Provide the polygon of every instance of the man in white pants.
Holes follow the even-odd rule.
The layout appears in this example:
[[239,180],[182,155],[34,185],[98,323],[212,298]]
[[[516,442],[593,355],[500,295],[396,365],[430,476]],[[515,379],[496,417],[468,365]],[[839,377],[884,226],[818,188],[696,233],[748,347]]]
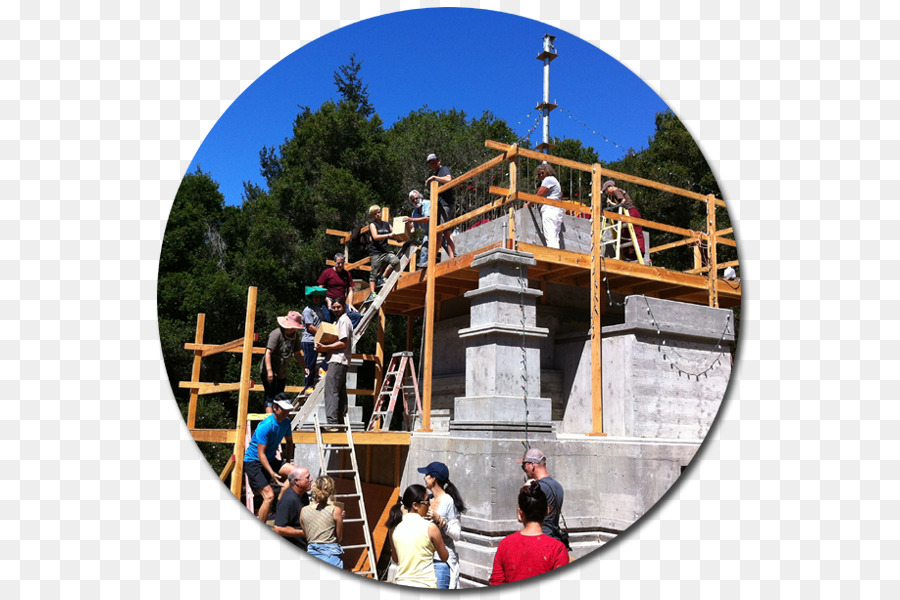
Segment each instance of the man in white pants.
[[[560,249],[560,233],[564,211],[562,208],[542,204],[540,208],[542,220],[542,231],[547,247]],[[543,163],[536,168],[536,179],[540,182],[540,186],[535,195],[559,201],[562,197],[560,184],[551,165],[547,163]],[[526,208],[534,203],[525,203]]]

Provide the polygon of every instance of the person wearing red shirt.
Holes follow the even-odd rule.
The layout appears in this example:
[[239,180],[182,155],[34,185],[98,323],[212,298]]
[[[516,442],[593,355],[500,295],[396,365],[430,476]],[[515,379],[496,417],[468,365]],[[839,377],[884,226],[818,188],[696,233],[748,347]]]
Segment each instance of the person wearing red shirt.
[[519,494],[517,511],[518,521],[524,524],[523,529],[504,538],[499,544],[494,560],[492,573],[489,581],[491,585],[498,585],[529,578],[563,566],[569,563],[568,553],[565,546],[559,541],[542,533],[542,523],[548,512],[548,501],[540,485],[532,479],[523,486]]

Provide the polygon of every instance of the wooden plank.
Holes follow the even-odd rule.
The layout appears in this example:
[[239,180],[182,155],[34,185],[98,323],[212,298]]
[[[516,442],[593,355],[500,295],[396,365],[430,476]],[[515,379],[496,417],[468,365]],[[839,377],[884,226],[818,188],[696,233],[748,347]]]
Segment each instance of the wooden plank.
[[[217,349],[223,345],[196,343],[186,343],[183,347],[187,350],[204,352],[208,350]],[[252,347],[252,354],[264,354],[266,349],[263,347]],[[224,352],[239,353],[243,353],[243,347],[233,348],[224,351]],[[204,358],[209,355],[203,354]]]
[[654,247],[649,250],[648,254],[651,253],[655,254],[662,251],[670,249],[687,245],[698,241],[698,237],[690,237],[692,238],[687,238],[670,243]]
[[[591,172],[593,166],[561,158],[549,154],[545,154],[531,150],[519,148],[517,155],[538,160],[587,172]],[[504,152],[506,152],[512,147],[503,143],[490,140],[486,140],[485,147]]]
[[725,238],[718,238],[718,234],[715,235],[717,235],[716,239],[716,243],[736,248],[737,244],[735,240],[733,240]]
[[[599,194],[595,194],[591,203],[592,237],[590,264],[591,279],[590,290],[591,332],[591,381],[592,419],[590,435],[604,436],[603,429],[602,343],[602,308],[605,303],[604,292],[601,288],[602,266],[602,247],[600,243],[602,236],[602,199]],[[601,168],[600,164],[594,164],[592,170],[592,184],[594,191],[599,189],[601,178]]]
[[505,198],[500,198],[471,211],[459,217],[453,219],[442,224],[436,228],[436,232],[442,232],[453,228],[459,225],[491,211],[502,207],[508,200]]
[[707,231],[710,243],[708,248],[709,268],[707,275],[709,284],[709,306],[717,308],[719,306],[716,282],[718,276],[717,261],[716,211],[715,208],[715,198],[712,194],[707,197]]
[[[409,446],[412,432],[402,431],[384,431],[376,432],[354,431],[352,435],[354,445],[358,446],[365,445]],[[292,437],[295,444],[317,444],[315,431],[298,430],[293,432]],[[323,442],[327,444],[346,444],[347,439],[344,432],[338,433],[322,433]]]
[[[723,270],[729,267],[738,267],[740,261],[736,260],[723,263],[718,263],[718,270]],[[706,273],[709,269],[709,267],[702,267],[698,269],[694,269],[684,272],[690,274],[699,274]]]
[[[223,443],[234,444],[236,439],[240,439],[243,443],[243,431],[239,432],[232,430],[198,429],[190,429],[189,431],[195,442],[202,442]],[[243,460],[243,450],[241,453],[241,463]]]
[[567,250],[549,248],[538,245],[519,242],[519,251],[533,253],[536,260],[571,266],[577,266],[584,269],[590,269],[590,265],[591,259],[589,255]]
[[[191,429],[195,427],[197,402],[198,398],[197,390],[192,390],[190,394],[187,422],[188,428]],[[201,369],[202,351],[195,350],[192,368],[191,380],[195,382],[199,381],[200,369]],[[202,345],[205,325],[205,313],[198,314],[195,335],[195,343]]]
[[[436,295],[435,280],[437,266],[436,253],[440,250],[437,243],[437,219],[429,219],[429,241],[428,264],[426,275],[425,321],[423,325],[424,347],[420,360],[424,361],[423,378],[423,404],[422,431],[431,431],[431,411],[433,347],[434,340],[435,304]],[[434,199],[438,197],[438,183],[432,180],[431,184],[430,197]]]
[[513,200],[520,200],[557,207],[570,212],[577,212],[581,214],[590,214],[591,208],[582,204],[568,201],[555,200],[520,191],[513,196]]
[[[506,149],[506,154],[497,156],[461,175],[444,184],[439,186],[437,193],[439,194],[451,189],[468,180],[506,161],[515,158],[517,151],[517,146],[514,144]],[[433,195],[430,197],[436,199],[438,195]]]
[[729,228],[718,231],[716,233],[717,236],[722,236],[726,235],[733,234],[733,227]]
[[696,236],[698,232],[687,229],[680,228],[626,215],[608,211],[604,211],[603,215],[609,219],[642,226],[646,228],[672,233],[686,237],[692,237]]
[[246,426],[246,419],[248,410],[249,390],[251,384],[250,375],[252,359],[253,335],[255,323],[257,288],[252,285],[248,290],[248,295],[245,321],[244,340],[237,414],[236,423],[236,436],[233,453],[237,459],[232,478],[231,492],[239,499],[243,482],[243,471],[244,441],[239,434]]
[[233,469],[236,461],[236,460],[233,454],[226,464],[225,468],[223,470],[220,475],[220,481],[224,482]]
[[554,281],[566,278],[574,274],[583,274],[585,270],[579,266],[570,266],[549,270],[546,274],[533,278],[542,281]]
[[[707,196],[698,193],[619,172],[607,169],[603,172],[607,177],[640,185],[692,199],[706,203]],[[520,148],[518,154],[525,157],[543,161],[587,172],[592,172],[592,166],[525,149]],[[487,140],[485,146],[495,150],[504,151],[510,147],[503,143]],[[725,202],[718,198],[714,200],[716,206],[726,207]]]

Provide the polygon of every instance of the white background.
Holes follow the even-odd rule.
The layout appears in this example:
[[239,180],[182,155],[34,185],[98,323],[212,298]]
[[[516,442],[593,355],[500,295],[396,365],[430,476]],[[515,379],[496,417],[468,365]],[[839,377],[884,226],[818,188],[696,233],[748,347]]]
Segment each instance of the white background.
[[157,260],[166,218],[182,175],[205,135],[229,104],[264,71],[305,43],[344,25],[385,12],[432,6],[461,6],[500,10],[538,19],[583,38],[620,60],[662,96],[697,139],[718,176],[739,240],[744,297],[737,365],[718,421],[697,460],[667,499],[617,542],[553,576],[491,592],[492,597],[792,598],[831,597],[899,598],[898,392],[897,310],[898,184],[898,8],[896,3],[664,2],[420,2],[340,0],[280,2],[46,2],[11,0],[0,4],[0,274],[0,334],[3,411],[0,442],[0,598],[228,597],[375,598],[403,593],[396,588],[349,577],[298,553],[259,525],[217,480],[186,432],[164,374],[156,323]]

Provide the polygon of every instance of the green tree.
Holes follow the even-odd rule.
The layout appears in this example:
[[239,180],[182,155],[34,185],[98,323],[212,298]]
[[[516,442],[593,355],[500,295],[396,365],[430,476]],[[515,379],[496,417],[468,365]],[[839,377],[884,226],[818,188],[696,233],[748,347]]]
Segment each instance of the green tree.
[[343,65],[333,74],[334,82],[343,101],[355,107],[358,112],[369,119],[375,111],[369,100],[368,85],[363,83],[359,73],[363,63],[357,62],[355,53],[350,56],[349,64]]

